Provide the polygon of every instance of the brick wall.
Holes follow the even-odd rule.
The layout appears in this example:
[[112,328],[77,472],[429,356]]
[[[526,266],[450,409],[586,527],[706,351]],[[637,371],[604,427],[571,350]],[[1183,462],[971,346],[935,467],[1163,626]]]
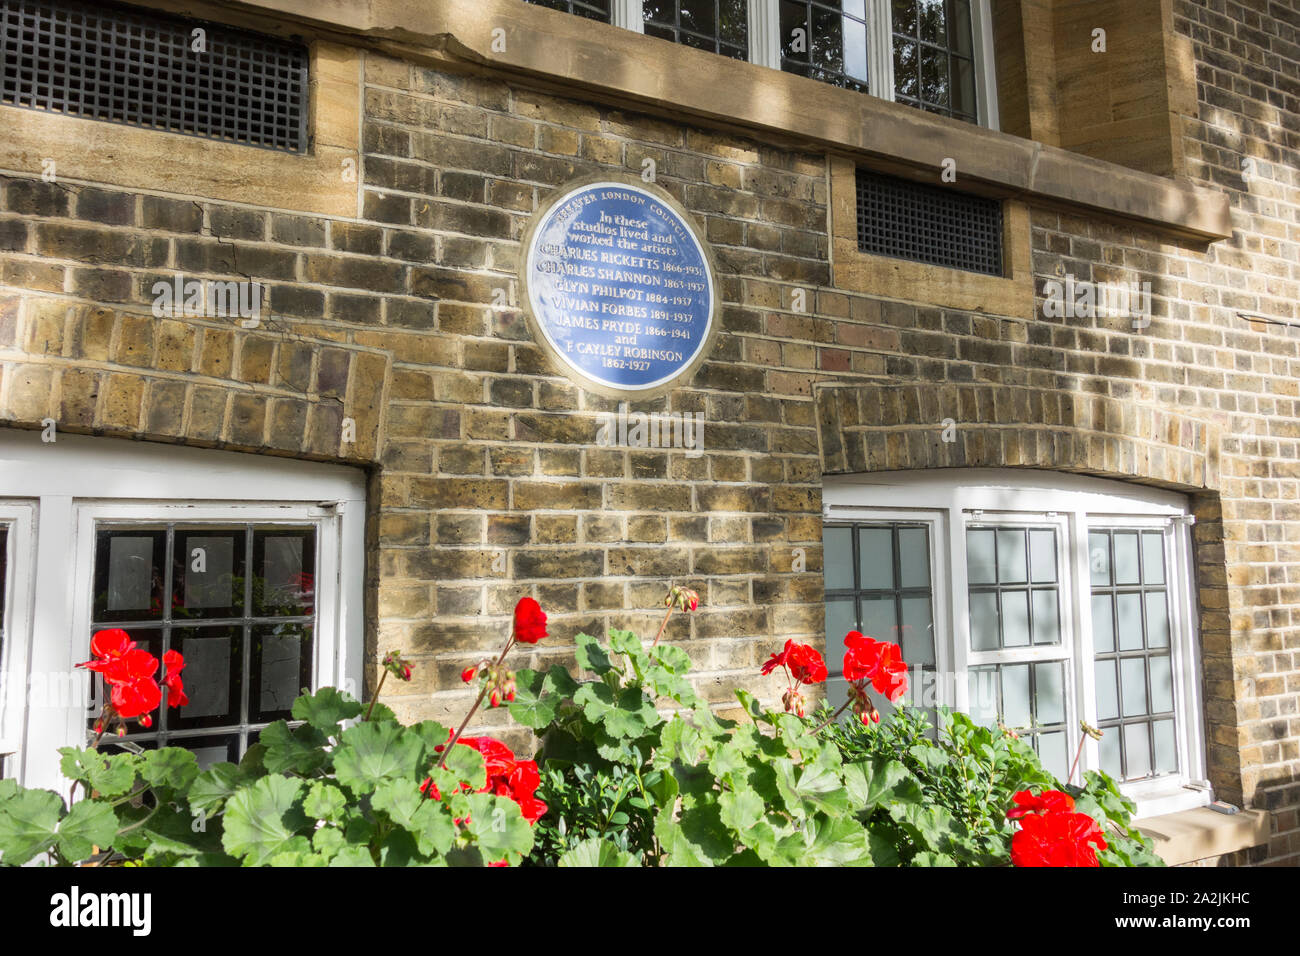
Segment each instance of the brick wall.
[[[64,429],[360,463],[372,469],[367,654],[401,648],[417,662],[415,681],[384,693],[402,717],[455,720],[470,703],[458,672],[502,642],[513,602],[531,592],[552,615],[554,639],[519,657],[522,666],[569,658],[568,637],[614,624],[651,632],[670,579],[698,588],[703,608],[673,620],[668,636],[692,655],[704,694],[724,706],[737,686],[759,687],[758,664],[788,638],[822,642],[820,476],[828,471],[964,464],[1036,465],[1141,480],[1195,492],[1210,761],[1221,793],[1275,810],[1271,861],[1299,862],[1300,524],[1297,408],[1300,332],[1236,317],[1237,310],[1298,322],[1296,41],[1284,7],[1264,15],[1210,2],[1179,4],[1177,26],[1194,40],[1201,72],[1201,116],[1184,127],[1191,174],[1232,194],[1238,234],[1209,249],[1094,219],[1034,209],[1031,229],[1038,285],[1064,272],[1101,281],[1152,281],[1153,324],[961,312],[932,307],[919,287],[877,299],[829,288],[827,157],[365,54],[361,218],[302,217],[267,209],[14,175],[0,183],[0,418],[27,428],[50,416]],[[688,386],[634,409],[705,412],[705,455],[597,447],[598,415],[616,406],[561,377],[530,338],[515,288],[520,238],[533,211],[559,183],[604,171],[637,172],[653,158],[658,181],[702,223],[718,260],[723,301],[715,349]],[[272,316],[256,330],[217,320],[159,320],[150,315],[153,282],[175,274],[259,280],[267,285]],[[479,718],[520,750],[530,745],[500,709]],[[940,446],[941,421],[958,421],[963,458]],[[1239,175],[1242,153],[1260,159],[1261,174],[1245,189]],[[342,442],[343,418],[357,422],[357,441]],[[807,291],[808,312],[793,309],[795,289]]]

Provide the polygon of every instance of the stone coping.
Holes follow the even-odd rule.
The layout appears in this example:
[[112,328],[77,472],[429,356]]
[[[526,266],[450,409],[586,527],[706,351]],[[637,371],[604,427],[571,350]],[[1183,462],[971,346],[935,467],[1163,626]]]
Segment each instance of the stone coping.
[[1156,853],[1170,866],[1185,864],[1233,853],[1268,843],[1270,829],[1270,814],[1263,810],[1242,810],[1235,814],[1223,814],[1205,807],[1201,807],[1136,821],[1136,827],[1154,841]]

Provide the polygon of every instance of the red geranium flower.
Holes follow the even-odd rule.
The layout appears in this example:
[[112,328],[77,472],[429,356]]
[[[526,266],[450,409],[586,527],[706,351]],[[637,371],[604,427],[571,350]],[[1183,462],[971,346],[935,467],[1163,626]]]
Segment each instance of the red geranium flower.
[[[462,737],[456,743],[471,747],[483,755],[487,777],[485,786],[477,792],[507,797],[518,805],[525,819],[532,825],[547,812],[547,804],[533,797],[540,783],[540,774],[536,762],[531,760],[517,760],[511,750],[501,742],[488,737]],[[436,799],[442,799],[431,780],[427,778],[421,786],[421,791]]]
[[517,640],[524,643],[534,644],[547,637],[546,627],[547,617],[536,600],[530,597],[524,597],[518,603],[514,612],[514,635]]
[[1049,813],[1073,811],[1074,801],[1072,797],[1058,790],[1048,790],[1036,795],[1029,791],[1020,791],[1012,797],[1017,806],[1008,811],[1006,815],[1008,819],[1015,820],[1030,814],[1042,812]]
[[851,682],[870,680],[875,690],[883,695],[891,702],[895,702],[905,694],[908,686],[907,667],[902,658],[901,648],[896,644],[878,641],[852,630],[846,636],[844,642],[848,649],[844,659],[844,678]]
[[1021,819],[1020,828],[1013,836],[1011,846],[1011,861],[1016,867],[1096,867],[1101,866],[1096,853],[1108,847],[1100,828],[1092,817],[1086,814],[1067,811],[1055,811],[1042,813],[1029,813]]
[[174,707],[180,707],[189,703],[188,698],[184,690],[182,678],[180,672],[185,666],[183,656],[175,650],[168,650],[164,655],[163,661],[166,673],[163,682],[168,692],[168,705]]
[[796,682],[810,685],[823,682],[827,678],[828,672],[822,656],[811,646],[804,644],[796,644],[786,653],[786,664]]

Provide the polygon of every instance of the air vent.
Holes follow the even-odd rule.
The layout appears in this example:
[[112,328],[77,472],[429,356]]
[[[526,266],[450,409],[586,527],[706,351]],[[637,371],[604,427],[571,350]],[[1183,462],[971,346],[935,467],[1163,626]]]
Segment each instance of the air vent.
[[0,0],[0,104],[197,136],[282,151],[301,152],[307,150],[308,51],[305,46],[224,26],[113,4],[76,2],[72,0]]
[[1002,275],[1002,244],[1003,228],[1001,202],[859,169],[856,176],[858,244],[859,251],[990,275]]

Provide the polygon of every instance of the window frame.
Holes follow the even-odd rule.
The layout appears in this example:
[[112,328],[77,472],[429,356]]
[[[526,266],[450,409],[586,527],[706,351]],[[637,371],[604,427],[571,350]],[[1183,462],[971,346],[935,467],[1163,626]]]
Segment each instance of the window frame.
[[5,726],[21,726],[9,742],[18,745],[13,774],[24,786],[63,790],[57,747],[85,745],[89,673],[74,666],[88,658],[96,517],[155,523],[161,520],[230,520],[236,513],[248,521],[323,522],[318,530],[317,633],[315,640],[314,686],[336,686],[358,695],[363,680],[365,475],[353,467],[213,450],[64,435],[46,445],[35,432],[0,433],[0,509],[19,499],[32,503],[33,524],[28,653],[4,662],[4,684],[22,690],[38,678],[60,688],[59,696],[38,709],[29,694],[20,706],[10,699]]
[[0,760],[3,777],[21,777],[24,752],[21,742],[25,734],[27,710],[25,682],[9,676],[28,673],[27,662],[31,652],[35,549],[35,532],[38,504],[33,499],[0,499],[0,524],[7,525],[5,575],[0,582],[0,589],[4,589],[3,601],[4,619],[0,621],[3,643],[0,647]]
[[[971,11],[973,68],[975,73],[977,125],[996,130],[1000,129],[994,53],[991,0],[970,0]],[[895,95],[892,18],[890,0],[865,0],[868,42],[867,65],[870,95],[893,102]],[[748,0],[749,62],[781,70],[780,0]],[[642,0],[611,0],[611,24],[633,32],[644,33]]]
[[[1061,574],[1062,632],[1071,634],[1067,670],[1067,754],[1072,761],[1079,739],[1078,720],[1097,725],[1087,532],[1095,527],[1166,528],[1165,540],[1178,773],[1121,784],[1121,790],[1138,804],[1138,818],[1207,805],[1212,800],[1206,772],[1206,747],[1189,508],[1185,495],[1114,480],[1023,469],[940,469],[825,477],[823,491],[823,519],[826,524],[886,520],[885,515],[930,513],[947,538],[932,537],[932,564],[945,570],[934,585],[935,661],[952,660],[952,673],[940,669],[935,703],[969,713],[968,672],[989,656],[1008,652],[971,651],[967,602],[959,596],[969,593],[964,534],[970,517],[987,521],[1012,515],[1017,524],[1044,517],[1060,521],[1067,530],[1057,547],[1067,559]],[[1079,767],[1084,770],[1099,767],[1098,743],[1086,737]],[[1045,659],[1038,647],[1012,649],[1027,660]],[[827,634],[829,654],[835,637]]]

